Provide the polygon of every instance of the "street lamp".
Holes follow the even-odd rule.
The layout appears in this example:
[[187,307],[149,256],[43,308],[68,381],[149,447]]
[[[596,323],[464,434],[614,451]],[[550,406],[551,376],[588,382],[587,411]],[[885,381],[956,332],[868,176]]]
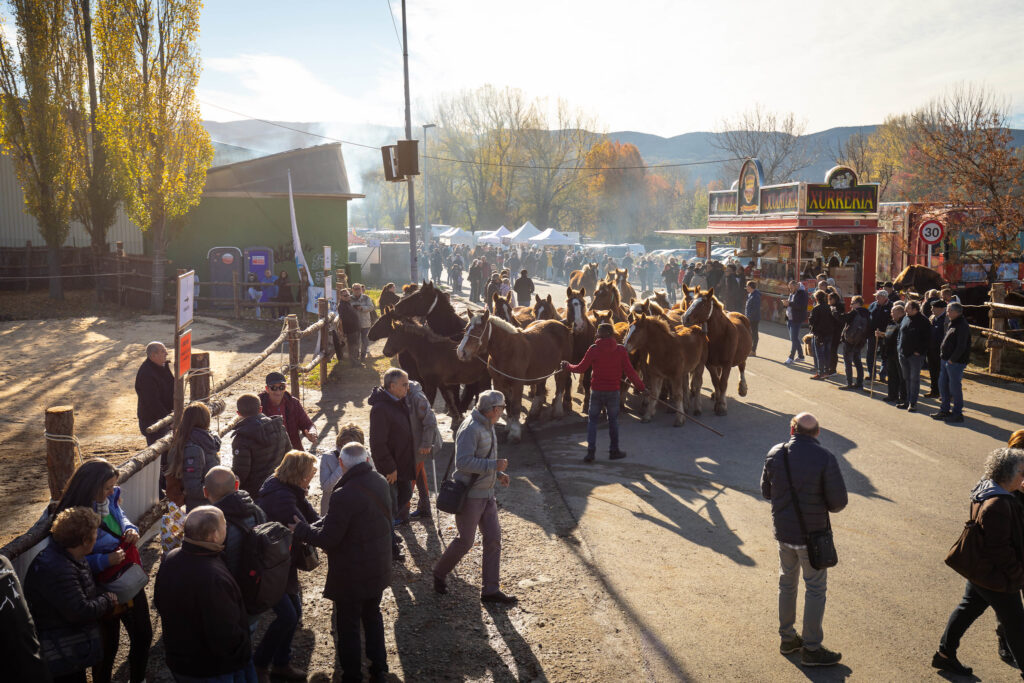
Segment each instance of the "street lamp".
[[423,223],[423,237],[425,246],[429,249],[429,246],[432,239],[432,232],[429,218],[428,203],[428,192],[426,171],[427,163],[427,129],[436,127],[436,124],[422,124],[423,132],[423,166],[422,170],[423,184],[423,212],[424,216]]

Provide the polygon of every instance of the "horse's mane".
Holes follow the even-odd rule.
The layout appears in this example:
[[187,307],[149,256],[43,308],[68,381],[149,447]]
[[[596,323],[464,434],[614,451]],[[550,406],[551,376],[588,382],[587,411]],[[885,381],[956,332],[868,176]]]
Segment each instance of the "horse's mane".
[[[644,316],[643,320],[644,320],[656,326],[668,335],[673,336],[676,334],[664,319],[652,316]],[[634,321],[634,323],[640,321]]]
[[402,286],[402,291],[404,296],[413,294],[418,290],[420,286],[415,283],[410,283]]
[[396,320],[394,325],[402,331],[430,342],[444,342],[451,343],[450,339],[436,333],[424,324],[412,319]]
[[519,332],[520,330],[504,320],[492,314],[489,318],[490,322],[495,325],[500,329],[508,333],[513,334]]

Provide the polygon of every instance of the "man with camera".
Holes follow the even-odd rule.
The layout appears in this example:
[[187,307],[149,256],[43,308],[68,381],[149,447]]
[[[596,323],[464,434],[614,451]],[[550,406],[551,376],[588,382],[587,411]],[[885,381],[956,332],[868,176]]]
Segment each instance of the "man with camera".
[[479,395],[476,409],[464,420],[457,433],[455,443],[456,480],[467,486],[466,497],[456,517],[458,536],[449,546],[433,569],[435,592],[447,594],[446,577],[473,545],[477,528],[481,530],[483,555],[482,561],[483,581],[481,601],[486,603],[515,604],[517,599],[502,592],[499,583],[501,535],[494,489],[496,483],[509,487],[510,479],[506,472],[508,459],[497,459],[497,439],[494,428],[505,408],[505,397],[500,391],[486,390]]
[[[816,418],[807,412],[795,415],[790,424],[790,439],[773,447],[767,455],[761,479],[762,495],[772,503],[772,514],[780,558],[779,597],[780,653],[786,655],[800,651],[802,666],[826,666],[838,664],[842,655],[822,647],[822,625],[826,599],[827,567],[835,564],[829,515],[845,508],[849,497],[835,456],[819,444],[820,427]],[[806,587],[802,638],[795,630],[797,588],[801,569]],[[831,550],[832,561],[818,555],[819,549]],[[818,543],[823,534],[827,537],[826,548]]]

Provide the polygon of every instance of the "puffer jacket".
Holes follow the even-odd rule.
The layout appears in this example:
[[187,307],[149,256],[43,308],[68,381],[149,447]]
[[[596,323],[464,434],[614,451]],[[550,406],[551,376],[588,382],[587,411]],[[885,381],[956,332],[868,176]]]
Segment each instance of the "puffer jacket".
[[220,465],[219,451],[221,444],[220,437],[205,429],[194,429],[184,449],[183,456],[183,470],[182,483],[184,490],[186,508],[190,509],[208,503],[203,493],[203,481],[208,471],[214,467]]
[[834,455],[820,445],[816,438],[801,434],[793,434],[788,442],[776,445],[767,454],[761,480],[763,498],[771,501],[775,535],[778,541],[794,545],[806,545],[793,503],[793,489],[789,486],[782,449],[788,450],[789,465],[801,512],[808,532],[827,529],[828,523],[828,513],[841,511],[847,505],[848,497],[843,477]]
[[269,417],[261,413],[245,418],[235,427],[232,445],[233,454],[232,469],[239,480],[239,488],[246,491],[259,491],[264,482],[282,460],[285,454],[292,446],[283,421],[280,416]]
[[[415,460],[417,464],[424,462],[432,458],[440,449],[442,445],[441,435],[437,425],[436,417],[420,383],[415,381],[410,381],[410,385],[406,400],[409,407],[409,416],[413,439],[416,445]],[[426,454],[419,452],[425,448],[431,448],[430,452]]]
[[41,634],[70,627],[80,627],[83,631],[113,607],[110,599],[98,590],[88,563],[75,559],[53,539],[34,559],[26,575],[25,590],[37,631]]
[[982,551],[983,559],[968,578],[971,582],[993,591],[1017,593],[1024,585],[1024,512],[1010,493],[991,480],[982,479],[971,493],[971,511],[982,531],[983,544]]
[[492,423],[475,408],[458,429],[455,441],[455,463],[456,467],[455,478],[467,485],[476,477],[467,493],[468,498],[490,498],[494,496],[494,488],[497,477],[497,439]]
[[[293,523],[296,516],[310,525],[320,518],[306,498],[306,492],[298,487],[281,481],[272,475],[264,483],[257,496],[256,502],[265,513],[268,521],[276,521],[287,526]],[[297,595],[299,590],[296,563],[301,548],[300,544],[292,543],[292,559],[286,591],[289,595]]]
[[624,346],[620,345],[614,337],[609,337],[598,340],[588,348],[584,356],[578,364],[569,364],[568,369],[572,372],[581,374],[592,367],[591,390],[596,391],[619,391],[621,379],[624,374],[640,392],[645,391],[645,386],[630,362],[629,355]]
[[237,577],[240,571],[242,558],[242,546],[248,530],[267,521],[266,515],[262,509],[254,503],[248,492],[239,489],[218,501],[214,506],[220,509],[225,516],[227,533],[222,558],[225,564],[232,575]]
[[332,491],[325,491],[323,496],[331,498],[328,515],[312,525],[298,523],[293,535],[296,542],[305,542],[324,549],[327,554],[328,567],[323,596],[333,600],[360,600],[372,598],[392,583],[392,524],[389,487],[385,479],[366,462],[356,465],[347,471]]
[[[97,539],[90,554],[86,556],[86,560],[95,575],[109,568],[108,555],[116,550],[120,543],[120,537],[115,536],[105,528],[105,524],[101,522],[97,535]],[[119,505],[121,491],[120,487],[115,487],[113,493],[107,498],[109,512],[120,526],[122,535],[130,529],[139,532],[138,527],[132,523]],[[92,508],[97,511],[98,505],[94,503]]]

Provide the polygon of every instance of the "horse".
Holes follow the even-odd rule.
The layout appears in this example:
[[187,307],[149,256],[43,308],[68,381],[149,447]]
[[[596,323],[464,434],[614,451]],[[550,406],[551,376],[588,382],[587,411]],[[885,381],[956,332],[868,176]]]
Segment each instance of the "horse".
[[441,335],[453,338],[461,337],[465,329],[466,321],[456,313],[446,293],[435,287],[432,281],[424,281],[421,287],[414,292],[402,298],[395,306],[395,314],[404,318],[415,316],[424,317],[432,330]]
[[653,298],[649,297],[640,301],[635,301],[629,308],[629,312],[634,316],[641,314],[662,319],[674,326],[682,324],[682,317],[683,311],[673,308],[666,309],[661,306]]
[[555,375],[556,394],[551,406],[551,416],[555,419],[564,415],[566,402],[570,400],[567,392],[568,370],[560,370],[561,361],[570,359],[572,352],[572,335],[568,327],[560,321],[553,320],[537,321],[522,331],[485,311],[472,316],[457,350],[458,357],[465,362],[478,355],[488,355],[487,367],[495,387],[504,394],[507,407],[506,418],[509,428],[509,443],[520,443],[522,436],[520,417],[524,384],[539,384],[539,397],[531,403],[528,419],[538,418],[547,393],[546,377]]
[[[490,380],[484,360],[475,357],[465,361],[461,360],[456,353],[456,344],[448,338],[436,334],[428,327],[411,319],[401,320],[389,313],[380,319],[385,320],[389,330],[383,354],[388,357],[403,353],[409,353],[414,359],[424,385],[428,384],[439,389],[449,408],[448,412],[453,419],[453,428],[459,424],[472,396],[490,387]],[[459,385],[465,385],[468,390],[459,398]]]
[[628,310],[626,306],[622,305],[619,291],[614,284],[606,281],[602,281],[598,284],[589,310],[607,310],[611,311],[614,322],[626,322],[627,318]]
[[[738,366],[740,374],[738,392],[740,396],[745,396],[747,392],[745,373],[746,360],[752,347],[752,335],[749,321],[744,315],[734,312],[726,313],[721,302],[715,298],[713,287],[704,292],[698,287],[693,292],[694,298],[683,316],[684,325],[700,325],[706,327],[708,343],[707,366],[714,388],[714,410],[717,415],[727,415],[726,393],[729,374],[732,366]],[[695,394],[691,386],[691,393],[699,398],[699,388]]]
[[514,307],[512,299],[513,295],[511,292],[506,296],[502,296],[495,291],[492,295],[491,308],[494,315],[518,328],[524,328],[534,320],[532,307]]
[[565,319],[566,309],[558,309],[555,305],[550,294],[544,299],[540,298],[539,295],[535,294],[535,302],[532,308],[534,320]]
[[628,269],[618,268],[614,272],[614,283],[619,291],[621,300],[628,302],[638,298],[637,292],[628,281]]
[[595,292],[597,287],[598,279],[599,265],[595,261],[584,265],[583,270],[575,270],[570,273],[569,287],[577,290],[584,289],[589,292]]
[[893,282],[894,290],[902,292],[913,291],[922,295],[930,289],[939,289],[948,282],[936,270],[920,265],[910,265],[903,269]]
[[666,310],[673,308],[673,306],[668,299],[667,294],[664,290],[654,290],[653,301]]
[[[586,290],[577,290],[567,287],[566,320],[572,331],[572,352],[571,363],[579,363],[596,338],[596,330],[597,326],[594,319],[587,315]],[[582,409],[584,414],[588,413],[590,401],[592,369],[588,369],[580,379],[580,386],[583,391],[583,398]]]
[[690,379],[693,373],[702,373],[707,359],[708,346],[707,339],[699,325],[686,326],[680,325],[673,330],[665,320],[641,313],[631,323],[624,344],[628,351],[647,355],[646,374],[649,379],[648,387],[652,398],[648,402],[641,421],[650,422],[656,410],[656,398],[661,396],[663,384],[667,380],[674,400],[676,416],[673,426],[682,426],[685,422],[685,412],[690,409],[694,399],[699,403],[699,393],[692,397],[689,390]]
[[[411,380],[420,382],[423,386],[424,393],[432,405],[436,395],[437,387],[424,381],[412,354],[402,351],[397,354],[399,367],[406,371]],[[391,321],[397,317],[394,312],[395,306],[384,306],[382,314],[371,326],[368,332],[368,339],[372,342],[387,338],[391,332]]]

